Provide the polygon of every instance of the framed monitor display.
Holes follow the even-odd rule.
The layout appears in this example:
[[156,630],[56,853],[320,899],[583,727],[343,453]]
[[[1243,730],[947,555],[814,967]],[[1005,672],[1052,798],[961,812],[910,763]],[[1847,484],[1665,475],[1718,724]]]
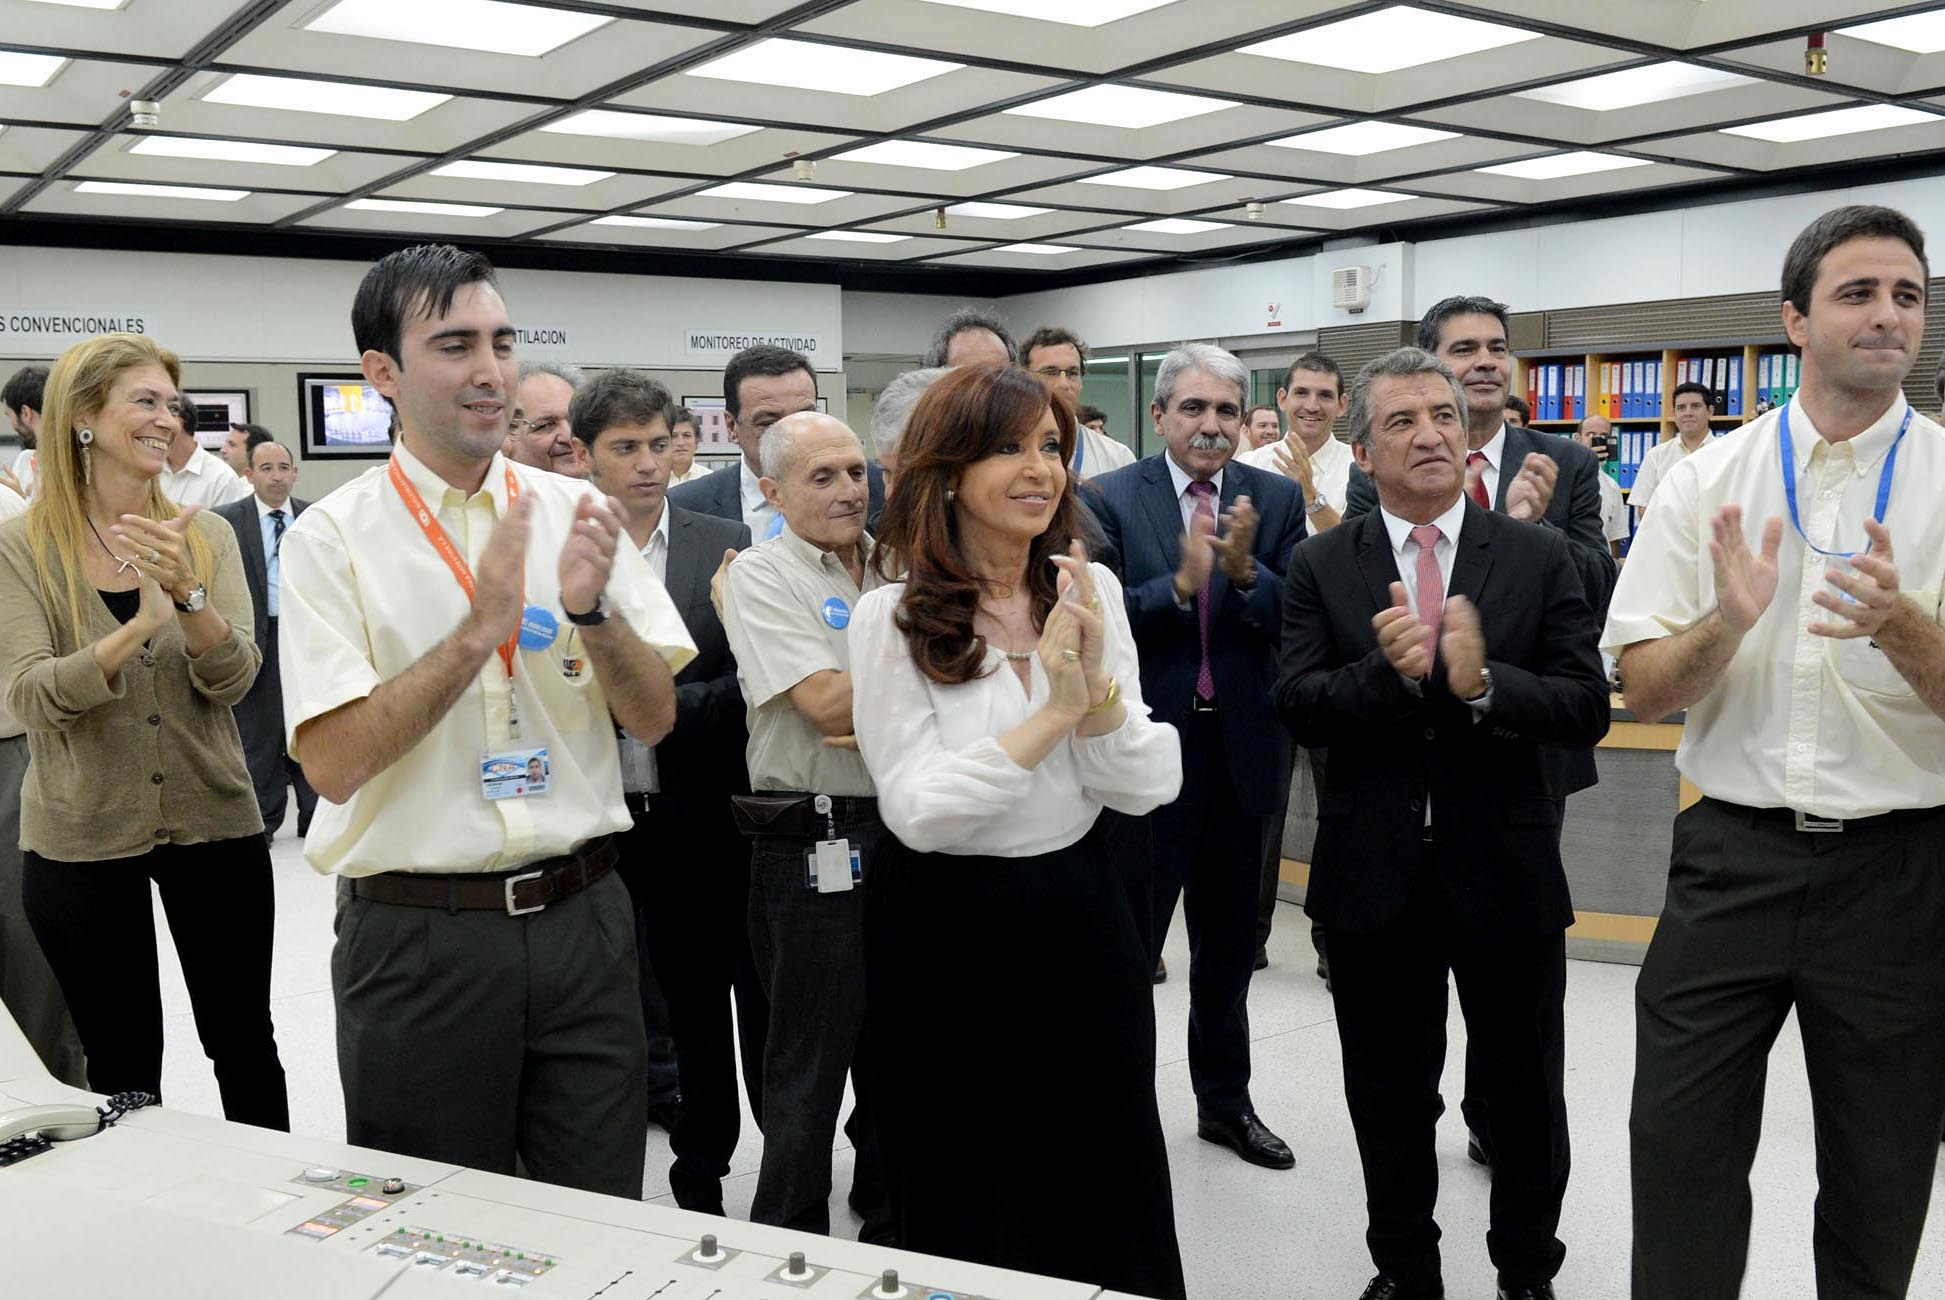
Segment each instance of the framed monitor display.
[[298,374],[299,402],[302,424],[302,456],[307,459],[385,459],[391,454],[392,405],[357,372]]

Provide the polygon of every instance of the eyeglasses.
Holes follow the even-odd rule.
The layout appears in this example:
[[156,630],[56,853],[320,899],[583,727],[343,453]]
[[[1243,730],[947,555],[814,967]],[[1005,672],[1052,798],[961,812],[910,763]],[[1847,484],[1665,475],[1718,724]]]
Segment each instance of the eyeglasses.
[[1033,372],[1043,379],[1052,380],[1064,378],[1073,381],[1080,381],[1084,375],[1084,371],[1081,367],[1065,368],[1047,366],[1038,368]]
[[510,421],[510,429],[516,434],[524,432],[530,433],[543,437],[554,437],[565,422],[558,418],[550,418],[538,422],[518,417]]

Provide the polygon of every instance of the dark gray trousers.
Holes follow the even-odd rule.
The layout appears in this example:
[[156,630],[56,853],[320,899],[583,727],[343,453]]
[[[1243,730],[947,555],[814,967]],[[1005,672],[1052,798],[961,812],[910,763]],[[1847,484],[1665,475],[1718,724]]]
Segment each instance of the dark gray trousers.
[[0,999],[51,1075],[77,1089],[87,1087],[84,1054],[58,983],[27,920],[22,895],[23,857],[20,845],[20,798],[29,755],[26,738],[22,736],[0,739]]
[[1637,985],[1637,1044],[1631,1127],[1634,1228],[1633,1293],[1637,1300],[1734,1300],[1742,1286],[1751,1213],[1749,1174],[1758,1144],[1770,1047],[1792,1008],[1803,1040],[1815,1128],[1819,1187],[1812,1233],[1819,1300],[1891,1300],[1906,1294],[1929,1202],[1945,1109],[1945,809],[1870,827],[1820,835],[1707,798],[1677,816],[1666,903]]
[[623,881],[612,872],[580,892],[529,915],[405,906],[356,898],[341,881],[332,968],[348,1139],[351,1143],[508,1174],[519,1168],[536,1180],[640,1199],[646,1155],[645,1038],[638,992],[634,910]]
[[[806,856],[815,841],[795,836],[756,836],[752,841],[750,947],[771,1008],[762,1075],[764,1149],[751,1212],[752,1221],[828,1234],[833,1146],[847,1071],[851,1072],[856,1105],[846,1130],[853,1143],[856,1165],[850,1200],[866,1221],[862,1236],[869,1241],[890,1230],[875,1126],[871,1120],[871,1065],[864,1034],[863,886],[827,895],[806,887]],[[885,827],[874,819],[840,822],[837,829],[859,852],[867,878]]]

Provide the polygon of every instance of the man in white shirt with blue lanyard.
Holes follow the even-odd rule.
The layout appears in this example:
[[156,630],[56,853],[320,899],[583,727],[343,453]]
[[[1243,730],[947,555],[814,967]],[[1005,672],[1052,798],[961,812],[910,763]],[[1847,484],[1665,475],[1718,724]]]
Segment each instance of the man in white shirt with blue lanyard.
[[1632,1141],[1635,1300],[1732,1300],[1741,1288],[1751,1212],[1749,1173],[1758,1143],[1769,1049],[1792,1009],[1801,1031],[1815,1124],[1820,1185],[1813,1238],[1820,1298],[1905,1296],[1929,1201],[1945,1108],[1945,635],[1940,619],[1945,577],[1945,429],[1911,410],[1900,388],[1922,344],[1928,275],[1922,234],[1904,214],[1877,206],[1829,211],[1799,234],[1783,263],[1782,320],[1802,359],[1802,384],[1793,400],[1670,468],[1618,584],[1602,645],[1618,659],[1628,706],[1646,722],[1688,711],[1676,765],[1704,797],[1677,817],[1667,900],[1639,980]]

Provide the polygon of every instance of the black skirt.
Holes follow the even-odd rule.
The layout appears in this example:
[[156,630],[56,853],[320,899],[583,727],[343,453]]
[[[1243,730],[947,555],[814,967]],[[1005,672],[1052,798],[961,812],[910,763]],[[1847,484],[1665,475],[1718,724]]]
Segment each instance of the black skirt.
[[873,1104],[901,1246],[912,1250],[1057,1277],[1144,1296],[1175,1298],[1185,1295],[1168,1166],[1155,1095],[1155,1034],[1147,917],[1137,917],[1122,865],[1110,860],[1098,828],[1076,845],[1041,856],[1018,858],[916,853],[888,837],[865,879],[867,1023],[879,1064]]

